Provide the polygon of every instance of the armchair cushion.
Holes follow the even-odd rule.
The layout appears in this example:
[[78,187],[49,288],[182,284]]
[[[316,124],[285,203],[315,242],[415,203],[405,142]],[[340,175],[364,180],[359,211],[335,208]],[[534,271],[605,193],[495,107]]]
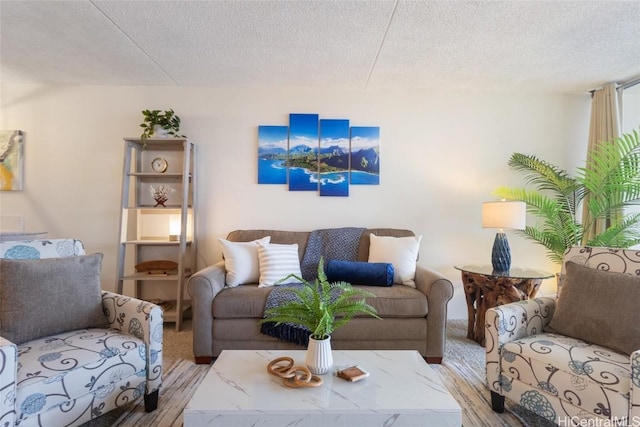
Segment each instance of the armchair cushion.
[[95,254],[87,256],[33,260],[20,260],[0,259],[0,321],[2,337],[19,344],[38,338],[78,329],[107,326],[107,320],[102,309],[100,274],[102,254]]
[[576,338],[621,352],[629,355],[640,348],[640,323],[638,319],[637,303],[640,299],[640,277],[622,273],[601,271],[583,266],[569,261],[566,265],[566,275],[562,292],[557,300],[556,311],[548,328],[554,332]]

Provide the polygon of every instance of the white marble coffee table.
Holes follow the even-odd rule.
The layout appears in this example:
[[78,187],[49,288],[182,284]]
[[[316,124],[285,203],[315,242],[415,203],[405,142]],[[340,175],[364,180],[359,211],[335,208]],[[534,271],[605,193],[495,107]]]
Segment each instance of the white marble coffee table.
[[[194,394],[184,411],[184,426],[244,426],[281,427],[286,425],[305,426],[407,426],[461,426],[461,408],[445,388],[437,374],[416,351],[333,351],[334,365],[330,374],[323,375],[323,386],[316,388],[292,389],[283,385],[280,379],[269,374],[266,369],[269,362],[278,357],[289,356],[293,358],[296,366],[303,366],[305,351],[234,350],[222,352]],[[371,373],[368,378],[352,383],[336,377],[335,371],[356,363]]]

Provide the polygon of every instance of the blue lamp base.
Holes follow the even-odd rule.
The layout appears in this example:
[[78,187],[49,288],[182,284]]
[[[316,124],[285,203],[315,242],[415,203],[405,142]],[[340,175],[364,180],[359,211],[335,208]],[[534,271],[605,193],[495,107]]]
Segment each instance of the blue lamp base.
[[510,248],[505,232],[498,232],[496,235],[492,251],[492,266],[494,271],[499,272],[508,272],[510,268],[511,263],[511,259]]

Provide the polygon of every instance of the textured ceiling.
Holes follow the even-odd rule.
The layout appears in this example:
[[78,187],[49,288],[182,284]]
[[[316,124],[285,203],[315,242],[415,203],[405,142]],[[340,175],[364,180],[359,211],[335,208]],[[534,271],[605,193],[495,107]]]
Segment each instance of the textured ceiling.
[[0,77],[1,81],[58,84],[207,86],[228,87],[292,87],[378,89],[521,90],[569,92],[585,92],[610,81],[624,81],[640,76],[640,1],[417,1],[399,0],[325,1],[22,1],[0,0]]

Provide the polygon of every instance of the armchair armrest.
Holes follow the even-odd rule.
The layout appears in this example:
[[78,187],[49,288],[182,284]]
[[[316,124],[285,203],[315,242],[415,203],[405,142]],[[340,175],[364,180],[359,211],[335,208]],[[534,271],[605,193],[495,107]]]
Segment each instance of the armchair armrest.
[[17,369],[17,346],[13,343],[1,337],[0,338],[0,425],[4,426],[6,425],[11,426],[15,425],[15,420],[16,412],[15,407],[16,391]]
[[502,346],[511,341],[536,334],[542,331],[550,322],[555,309],[555,298],[542,297],[529,300],[525,300],[503,305],[487,310],[485,319],[486,337],[485,347],[486,351],[486,368],[487,382],[490,390],[501,394],[500,373],[500,354]]
[[427,296],[428,309],[427,338],[427,353],[426,358],[429,363],[440,363],[444,354],[446,335],[447,305],[453,294],[454,290],[452,282],[437,271],[417,265],[415,279],[416,288]]
[[630,402],[629,419],[630,423],[640,421],[640,349],[630,355],[631,367]]
[[214,356],[213,349],[213,335],[212,337],[213,323],[212,308],[214,297],[225,287],[225,277],[226,271],[224,267],[224,260],[213,265],[200,270],[191,276],[187,285],[188,291],[191,297],[193,316],[192,322],[193,326],[193,351],[196,363],[209,363]]
[[125,332],[144,341],[146,347],[145,352],[147,376],[146,394],[151,394],[160,388],[162,376],[162,353],[163,331],[163,315],[162,310],[158,305],[145,301],[106,291],[102,291],[103,310],[109,322],[109,327]]

